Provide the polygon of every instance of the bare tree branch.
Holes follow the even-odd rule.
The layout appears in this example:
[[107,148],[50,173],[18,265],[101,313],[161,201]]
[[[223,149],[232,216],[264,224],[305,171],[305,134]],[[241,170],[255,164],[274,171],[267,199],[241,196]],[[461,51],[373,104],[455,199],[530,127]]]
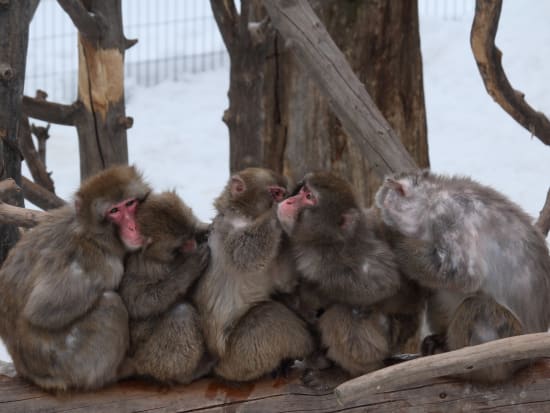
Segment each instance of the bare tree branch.
[[32,142],[31,130],[27,116],[22,116],[18,133],[19,145],[21,151],[33,178],[37,183],[49,191],[54,193],[54,184],[35,148],[33,141]]
[[124,41],[126,51],[127,50],[134,46],[134,45],[138,43],[138,38],[132,39],[125,38]]
[[550,146],[550,122],[544,114],[532,108],[524,99],[524,93],[513,89],[504,72],[501,61],[502,53],[495,45],[495,37],[497,32],[502,4],[502,0],[477,0],[474,20],[472,25],[470,41],[475,60],[488,93],[510,116],[544,143]]
[[548,189],[547,196],[544,205],[540,213],[539,217],[535,224],[541,231],[546,237],[550,231],[550,189]]
[[58,0],[58,3],[69,16],[81,35],[82,35],[90,41],[93,42],[100,39],[105,28],[105,21],[101,15],[88,12],[88,11],[81,0]]
[[41,219],[46,213],[42,211],[26,209],[14,206],[1,202],[0,203],[0,224],[7,224],[14,225],[20,227],[24,227],[28,228],[36,226],[40,221]]
[[305,72],[309,74],[324,95],[328,98],[331,107],[352,139],[356,141],[361,151],[378,176],[382,177],[391,172],[416,169],[415,163],[400,141],[398,137],[376,106],[372,99],[349,65],[343,53],[339,50],[307,1],[289,0],[264,0],[264,5],[270,16],[273,25],[287,41],[290,41],[294,52]]
[[31,181],[23,176],[22,179],[21,184],[23,191],[24,197],[31,202],[37,206],[45,210],[48,210],[60,207],[66,204],[66,202],[53,193]]
[[342,384],[336,388],[335,393],[340,401],[347,404],[360,399],[367,394],[382,393],[413,384],[423,382],[436,377],[466,373],[486,367],[497,365],[501,363],[548,356],[550,352],[550,333],[536,333],[510,337],[431,356],[424,357],[388,367],[356,378]]
[[[226,47],[231,55],[238,37],[238,33],[239,15],[237,11],[233,0],[211,0],[210,2],[214,17],[216,21]],[[247,0],[244,1],[245,4]]]
[[38,145],[38,157],[46,169],[46,141],[50,138],[49,133],[50,123],[46,127],[38,126],[31,124],[31,133],[36,137]]
[[81,110],[81,105],[76,102],[70,105],[59,104],[45,101],[41,99],[24,96],[22,100],[22,111],[29,117],[57,124],[74,126],[76,122],[76,119]]

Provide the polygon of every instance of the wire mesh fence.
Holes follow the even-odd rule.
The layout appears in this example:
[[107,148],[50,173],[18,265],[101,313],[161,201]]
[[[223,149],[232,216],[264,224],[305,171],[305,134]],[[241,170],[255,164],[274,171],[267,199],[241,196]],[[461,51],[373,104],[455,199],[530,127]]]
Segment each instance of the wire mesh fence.
[[[225,48],[212,14],[209,1],[205,0],[123,0],[123,10],[124,32],[127,38],[136,38],[140,41],[125,54],[126,80],[146,86],[154,85],[166,79],[177,80],[185,73],[209,70],[225,65],[227,60]],[[29,44],[25,85],[25,94],[34,95],[36,89],[43,89],[49,94],[49,100],[69,102],[76,98],[78,54],[76,28],[55,0],[41,0],[30,27]]]
[[[212,13],[209,0],[122,0],[125,35],[129,38],[139,38],[138,44],[127,51],[125,58],[126,80],[149,87],[166,79],[179,80],[185,73],[209,70],[228,64],[227,54]],[[25,93],[34,97],[36,89],[46,90],[51,101],[70,102],[75,99],[77,90],[77,32],[73,24],[55,0],[42,0],[31,24],[25,85]],[[453,20],[473,13],[475,0],[419,0],[419,14],[423,17],[433,17]]]

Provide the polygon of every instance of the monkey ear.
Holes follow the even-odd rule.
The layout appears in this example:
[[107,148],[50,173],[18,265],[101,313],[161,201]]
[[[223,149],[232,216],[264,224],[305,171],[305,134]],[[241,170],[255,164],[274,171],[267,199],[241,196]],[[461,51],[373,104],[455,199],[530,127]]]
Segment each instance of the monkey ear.
[[76,213],[79,214],[81,210],[82,206],[82,202],[81,198],[77,196],[74,200],[74,205]]
[[352,233],[356,226],[359,220],[360,216],[360,212],[357,208],[352,208],[344,212],[340,217],[339,226],[344,232],[348,234]]
[[394,190],[400,195],[405,197],[409,195],[410,193],[410,184],[408,181],[404,180],[396,180],[391,178],[387,178],[385,181],[386,185]]
[[244,192],[246,188],[246,186],[244,181],[239,175],[235,175],[231,177],[230,183],[230,187],[231,195],[234,196],[238,195]]

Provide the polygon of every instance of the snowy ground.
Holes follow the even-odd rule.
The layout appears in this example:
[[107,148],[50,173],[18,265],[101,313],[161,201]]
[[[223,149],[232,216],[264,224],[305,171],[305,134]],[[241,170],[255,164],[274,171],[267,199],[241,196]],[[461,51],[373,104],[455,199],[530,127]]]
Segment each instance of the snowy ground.
[[[421,32],[431,164],[434,171],[469,175],[502,191],[526,209],[531,215],[536,216],[542,205],[550,182],[550,150],[513,121],[486,93],[470,51],[469,42],[470,15],[458,20],[443,20],[439,18],[421,19]],[[130,159],[143,170],[147,179],[158,190],[175,189],[204,221],[213,217],[212,200],[221,190],[228,176],[228,132],[221,119],[224,110],[227,106],[228,73],[227,69],[191,76],[178,83],[166,83],[147,89],[127,83],[127,113],[135,119],[134,127],[128,131]],[[513,86],[526,94],[527,102],[550,116],[550,88],[546,74],[550,69],[550,25],[550,3],[532,2],[504,2],[497,44],[504,53],[503,65]],[[58,194],[68,200],[78,185],[77,140],[74,128],[52,126],[48,150],[48,168],[52,170]],[[8,355],[0,350],[0,359],[8,359]]]

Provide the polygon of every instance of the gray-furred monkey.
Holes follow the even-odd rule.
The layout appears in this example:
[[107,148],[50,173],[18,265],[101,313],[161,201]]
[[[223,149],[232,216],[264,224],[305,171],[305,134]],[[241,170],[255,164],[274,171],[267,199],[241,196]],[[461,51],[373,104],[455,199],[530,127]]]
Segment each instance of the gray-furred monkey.
[[208,269],[200,280],[194,298],[203,321],[203,327],[208,350],[219,360],[214,370],[217,375],[231,381],[245,381],[252,380],[275,370],[286,360],[306,357],[313,350],[313,342],[304,322],[280,302],[272,300],[270,296],[287,282],[292,282],[281,255],[282,231],[276,219],[274,205],[283,198],[286,192],[286,179],[268,169],[248,168],[231,177],[225,189],[215,202],[218,214],[214,220],[209,238],[211,257]]
[[[328,357],[348,373],[330,371],[331,378],[322,372],[313,371],[305,377],[306,384],[322,388],[329,387],[337,380],[366,373],[383,366],[383,360],[397,350],[416,332],[419,324],[421,301],[419,297],[410,293],[409,285],[400,273],[394,256],[389,246],[377,233],[378,218],[372,210],[364,211],[359,204],[350,185],[344,180],[331,173],[317,172],[306,175],[296,194],[280,203],[277,214],[285,232],[289,235],[292,248],[302,279],[301,290],[318,298],[318,305],[325,309],[316,323],[321,336],[321,345],[326,348]],[[399,320],[407,320],[403,326]]]
[[[541,233],[533,226],[530,218],[515,204],[496,191],[466,178],[439,176],[426,171],[394,175],[386,179],[375,198],[385,224],[401,233],[404,239],[396,244],[397,254],[409,276],[433,291],[428,303],[428,322],[434,333],[446,336],[447,347],[451,350],[518,334],[547,331],[550,319],[550,309],[548,302],[550,295],[550,259],[545,241]],[[470,378],[485,381],[495,381],[507,379],[520,363],[497,366],[471,373]]]
[[140,202],[146,197],[150,190],[134,167],[118,166],[104,171],[82,183],[75,196],[75,203],[52,211],[34,228],[26,233],[10,252],[0,272],[0,332],[19,374],[46,389],[63,390],[72,388],[93,389],[116,380],[118,367],[125,355],[128,345],[128,315],[120,297],[115,293],[123,274],[123,259],[126,251],[138,249],[144,243],[135,222],[135,213]]
[[135,375],[152,377],[163,382],[187,383],[207,373],[212,364],[205,354],[205,347],[198,314],[192,304],[184,301],[189,289],[208,264],[208,248],[206,244],[198,245],[198,240],[205,237],[207,225],[199,222],[189,207],[172,191],[159,194],[150,194],[140,207],[135,217],[145,241],[142,251],[131,254],[126,260],[125,273],[120,286],[120,294],[128,310],[130,321],[130,347],[129,354],[121,370],[121,375],[128,376]]

